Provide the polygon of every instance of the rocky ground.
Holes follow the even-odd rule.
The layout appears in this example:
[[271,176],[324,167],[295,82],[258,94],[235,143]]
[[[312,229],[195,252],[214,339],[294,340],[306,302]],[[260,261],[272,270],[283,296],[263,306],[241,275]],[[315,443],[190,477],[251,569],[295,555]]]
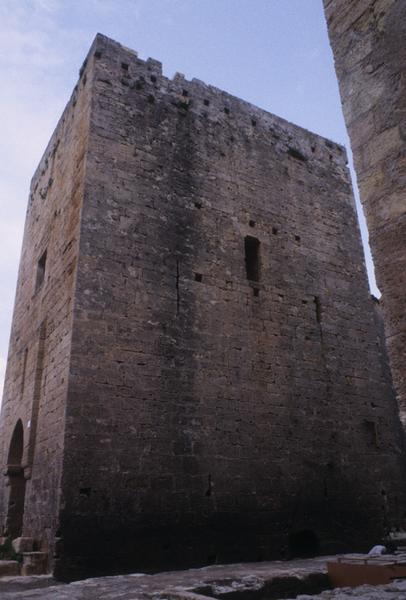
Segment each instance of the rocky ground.
[[365,585],[354,588],[337,588],[334,590],[327,590],[318,595],[300,595],[296,596],[295,600],[352,600],[356,599],[365,600],[406,600],[406,581],[401,580],[397,580],[390,584],[385,586],[373,586]]
[[127,575],[89,579],[68,584],[58,583],[49,576],[17,577],[4,577],[0,579],[0,600],[175,600],[204,600],[210,598],[233,600],[275,600],[282,598],[301,600],[352,600],[356,598],[364,600],[406,600],[406,581],[398,581],[386,586],[366,586],[350,589],[345,588],[322,591],[327,586],[326,557],[317,559],[249,564],[219,565],[183,571],[162,573],[150,575],[138,573]]

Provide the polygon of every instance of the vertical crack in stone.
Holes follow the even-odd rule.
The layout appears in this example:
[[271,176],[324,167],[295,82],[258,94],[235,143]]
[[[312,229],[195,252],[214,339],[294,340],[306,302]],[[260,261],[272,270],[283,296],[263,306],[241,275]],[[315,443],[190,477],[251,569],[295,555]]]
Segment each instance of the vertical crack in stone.
[[177,260],[176,263],[176,312],[177,316],[179,314],[180,302],[180,298],[179,279],[180,274],[179,271],[179,260]]

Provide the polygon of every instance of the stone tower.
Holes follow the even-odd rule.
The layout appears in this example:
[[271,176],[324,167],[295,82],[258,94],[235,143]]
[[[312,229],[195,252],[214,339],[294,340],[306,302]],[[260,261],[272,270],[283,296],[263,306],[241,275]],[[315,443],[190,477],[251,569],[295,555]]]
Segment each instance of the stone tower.
[[350,135],[361,198],[368,226],[371,247],[375,264],[377,281],[382,293],[382,304],[385,323],[386,341],[403,423],[406,425],[406,42],[406,2],[402,0],[324,0],[326,15],[347,127]]
[[177,74],[172,81],[162,75],[160,62],[140,60],[134,52],[98,34],[81,70],[80,78],[33,179],[18,282],[1,424],[2,466],[0,520],[5,534],[32,536],[49,556],[49,567],[62,579],[115,570],[266,558],[350,548],[374,542],[399,517],[403,504],[403,441],[398,413],[374,320],[344,149],[217,89]]

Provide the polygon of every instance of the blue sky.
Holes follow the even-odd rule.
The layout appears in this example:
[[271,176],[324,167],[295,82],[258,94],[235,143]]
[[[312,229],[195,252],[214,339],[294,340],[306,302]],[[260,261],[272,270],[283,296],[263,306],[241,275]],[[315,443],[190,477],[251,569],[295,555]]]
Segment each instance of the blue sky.
[[[0,390],[4,373],[29,182],[49,138],[77,80],[78,71],[96,33],[101,32],[137,51],[141,58],[152,57],[162,61],[165,75],[171,77],[177,71],[184,73],[188,80],[194,77],[216,86],[317,133],[349,146],[343,119],[321,0],[0,0],[0,73],[2,84],[0,102]],[[370,284],[374,293],[378,295],[373,278]],[[367,256],[367,263],[372,278],[371,261]],[[367,230],[362,226],[365,240]]]

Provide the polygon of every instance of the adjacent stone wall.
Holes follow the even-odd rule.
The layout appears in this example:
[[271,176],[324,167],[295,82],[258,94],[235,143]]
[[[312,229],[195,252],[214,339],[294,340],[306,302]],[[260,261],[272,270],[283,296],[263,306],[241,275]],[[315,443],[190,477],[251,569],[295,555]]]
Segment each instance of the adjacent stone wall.
[[353,150],[361,198],[368,226],[378,285],[381,291],[388,351],[402,418],[406,423],[406,191],[406,3],[402,0],[324,0],[325,10],[340,88],[344,112]]
[[79,221],[82,201],[89,117],[90,98],[82,79],[65,110],[32,181],[19,272],[2,409],[0,437],[1,442],[0,523],[3,532],[8,533],[7,515],[13,464],[8,469],[10,443],[15,426],[20,419],[23,426],[24,449],[21,463],[22,475],[26,480],[25,508],[23,522],[23,535],[34,538],[41,549],[48,552],[51,563],[55,535],[58,528],[58,516],[67,388],[69,375],[70,348],[75,280],[78,251]]
[[[262,558],[306,551],[347,549],[376,542],[384,529],[399,518],[403,502],[403,446],[397,410],[375,324],[344,149],[197,80],[166,79],[157,60],[140,61],[135,53],[99,35],[83,75],[92,87],[92,105],[74,319],[63,472],[58,576],[65,578],[114,569]],[[259,277],[246,278],[245,243],[253,255],[259,242]]]

